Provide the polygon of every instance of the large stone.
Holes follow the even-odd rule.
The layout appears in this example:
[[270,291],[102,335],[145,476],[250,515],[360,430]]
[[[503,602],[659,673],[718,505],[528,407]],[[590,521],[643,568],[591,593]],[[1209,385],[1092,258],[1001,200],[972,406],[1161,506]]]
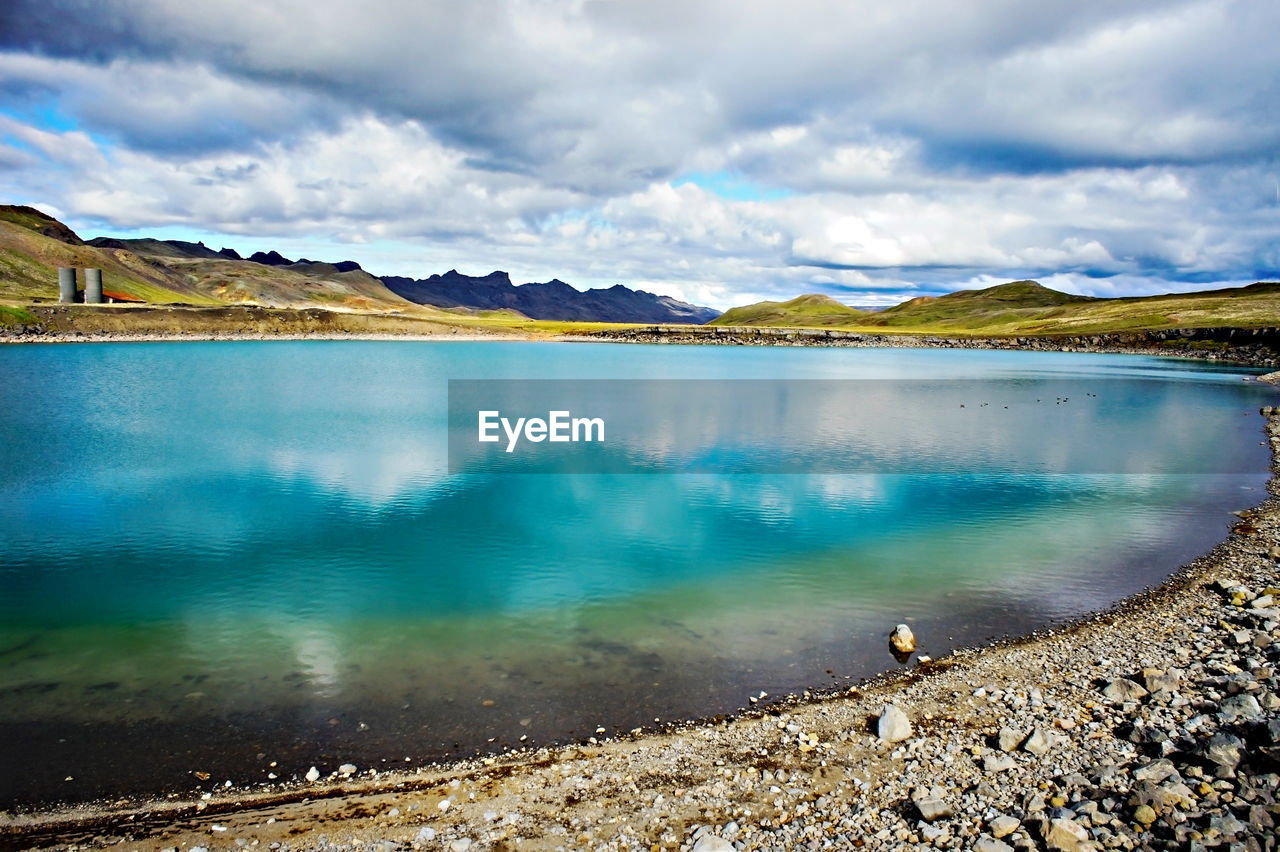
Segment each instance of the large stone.
[[912,735],[912,725],[906,713],[892,703],[883,705],[878,721],[877,734],[882,741],[890,743],[906,740]]
[[1235,769],[1241,761],[1243,742],[1238,738],[1229,734],[1218,733],[1211,737],[1205,744],[1203,749],[1204,757],[1213,763],[1228,769]]
[[998,737],[998,743],[999,747],[1002,751],[1009,752],[1015,751],[1026,738],[1026,734],[1020,731],[1006,727],[1002,727],[999,732]]
[[1044,837],[1046,845],[1050,850],[1059,850],[1059,852],[1076,852],[1080,847],[1081,843],[1089,839],[1088,831],[1078,823],[1069,819],[1053,819]]
[[1103,695],[1110,701],[1114,703],[1121,703],[1131,701],[1137,701],[1149,694],[1143,686],[1127,678],[1120,678],[1109,683],[1102,691]]
[[1134,788],[1129,801],[1130,805],[1137,807],[1144,805],[1152,806],[1158,814],[1166,814],[1178,808],[1189,810],[1194,806],[1192,791],[1185,785],[1177,781],[1167,781],[1161,784],[1157,784],[1149,780],[1143,780]]
[[1176,693],[1181,683],[1180,674],[1175,670],[1153,672],[1145,674],[1144,681],[1146,689],[1153,694]]
[[1037,756],[1042,756],[1057,745],[1058,737],[1050,731],[1044,728],[1036,728],[1022,746],[1025,751]]
[[895,626],[889,638],[889,643],[894,652],[905,655],[915,652],[917,645],[916,640],[913,633],[908,625],[904,624],[899,624]]
[[1002,838],[1010,834],[1020,826],[1020,821],[1012,816],[1005,815],[1001,815],[996,817],[989,822],[988,827],[992,835],[996,838]]
[[1222,701],[1219,707],[1219,718],[1225,721],[1234,721],[1238,719],[1252,720],[1262,715],[1262,710],[1256,698],[1248,694],[1237,694],[1229,697]]
[[1016,762],[1010,755],[1004,754],[991,753],[985,756],[983,760],[983,768],[985,772],[992,773],[1006,771],[1016,768]]
[[1159,759],[1151,762],[1134,770],[1133,775],[1136,780],[1160,782],[1178,773],[1171,760],[1165,759]]
[[1006,843],[1000,840],[987,835],[981,835],[974,843],[972,849],[976,852],[1013,852],[1013,847]]
[[912,793],[912,800],[921,814],[922,818],[929,822],[950,817],[954,814],[954,810],[943,798],[943,791],[939,788],[935,787],[930,789],[918,788]]
[[727,840],[717,835],[709,834],[705,834],[692,846],[692,852],[736,852],[734,846]]

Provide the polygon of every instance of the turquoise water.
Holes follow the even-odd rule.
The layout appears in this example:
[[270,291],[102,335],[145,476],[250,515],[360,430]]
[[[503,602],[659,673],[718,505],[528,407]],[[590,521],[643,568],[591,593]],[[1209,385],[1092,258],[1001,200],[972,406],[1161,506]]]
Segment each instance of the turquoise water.
[[[1237,509],[1261,501],[1267,461],[1257,408],[1275,400],[1238,370],[1132,356],[926,350],[774,349],[576,344],[277,342],[0,346],[0,741],[0,801],[76,798],[195,784],[193,770],[245,784],[348,761],[378,767],[526,745],[735,710],[751,695],[828,688],[895,666],[883,643],[893,623],[910,621],[929,654],[1070,618],[1153,584],[1224,536]],[[897,389],[919,380],[962,383],[980,398],[1070,380],[1082,393],[1034,426],[930,415],[930,472],[510,475],[449,472],[448,379],[551,379],[880,380]],[[1041,474],[947,465],[947,452],[986,441],[1006,461],[1035,448],[1097,445],[1110,458],[1178,457],[1180,465],[1112,473],[1106,463]],[[761,417],[801,414],[770,398]]]

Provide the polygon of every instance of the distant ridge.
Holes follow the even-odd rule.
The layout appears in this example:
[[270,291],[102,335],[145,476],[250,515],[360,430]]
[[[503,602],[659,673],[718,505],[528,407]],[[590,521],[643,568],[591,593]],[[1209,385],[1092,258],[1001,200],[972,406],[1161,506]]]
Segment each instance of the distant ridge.
[[1280,283],[1260,282],[1240,288],[1138,297],[1100,298],[1063,293],[1029,280],[1019,280],[983,289],[959,291],[940,296],[921,296],[876,312],[858,310],[821,295],[811,294],[785,302],[763,302],[731,309],[711,325],[807,328],[840,328],[872,332],[891,329],[912,333],[1005,334],[1023,335],[1223,327],[1271,327],[1280,319]]
[[617,285],[613,287],[580,291],[558,279],[540,283],[513,284],[505,271],[495,271],[484,276],[469,276],[451,269],[445,274],[418,280],[405,277],[387,276],[381,279],[391,291],[412,302],[446,308],[463,307],[484,310],[511,309],[533,319],[571,321],[689,324],[702,324],[717,317],[719,312],[711,308],[696,306],[675,299]]
[[806,326],[819,327],[839,326],[867,322],[874,312],[861,310],[843,304],[828,296],[817,294],[807,294],[785,302],[765,301],[746,306],[730,309],[709,324],[719,326],[793,326],[801,323]]

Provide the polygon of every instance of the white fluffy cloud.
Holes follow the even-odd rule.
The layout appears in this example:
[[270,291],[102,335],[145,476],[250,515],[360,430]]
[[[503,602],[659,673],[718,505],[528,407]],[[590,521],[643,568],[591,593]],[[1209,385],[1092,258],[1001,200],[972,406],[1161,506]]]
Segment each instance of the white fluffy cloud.
[[920,0],[898,3],[479,0],[474,3],[178,0],[18,0],[0,30],[0,190],[10,201],[39,204],[91,233],[176,227],[224,242],[308,240],[310,256],[353,257],[378,272],[425,275],[453,265],[474,273],[504,267],[520,280],[562,278],[580,286],[622,282],[720,307],[818,290],[861,304],[1014,277],[1037,277],[1079,292],[1123,294],[1277,277],[1280,192],[1278,61],[1268,41],[1280,27],[1280,8],[1264,0],[1145,1],[1119,5],[1090,0],[1055,9],[1004,0],[938,5]]

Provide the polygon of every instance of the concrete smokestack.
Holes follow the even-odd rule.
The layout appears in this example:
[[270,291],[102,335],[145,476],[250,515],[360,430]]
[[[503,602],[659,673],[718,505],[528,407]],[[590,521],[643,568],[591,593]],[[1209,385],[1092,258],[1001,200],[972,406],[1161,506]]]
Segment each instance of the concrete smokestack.
[[58,272],[59,284],[59,301],[63,303],[72,303],[76,301],[76,268],[59,268]]
[[88,304],[101,304],[103,301],[102,286],[102,273],[101,269],[95,268],[89,268],[85,270],[85,292],[84,301]]

